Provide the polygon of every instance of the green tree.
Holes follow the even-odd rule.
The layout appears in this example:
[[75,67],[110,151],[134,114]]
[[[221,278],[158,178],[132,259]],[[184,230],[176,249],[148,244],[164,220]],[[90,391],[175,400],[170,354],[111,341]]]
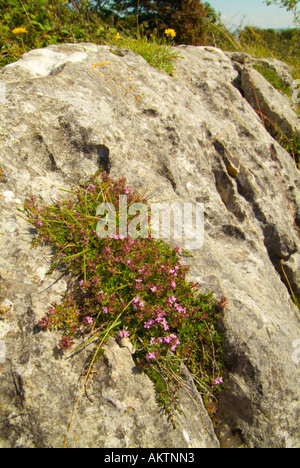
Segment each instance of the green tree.
[[[167,28],[172,28],[176,30],[176,42],[196,45],[200,45],[205,43],[208,26],[211,22],[216,22],[218,18],[217,14],[208,2],[202,4],[201,0],[115,0],[110,2],[108,8],[122,19],[129,20],[135,17],[139,24],[147,24],[150,31],[156,30],[161,33]],[[129,23],[125,21],[125,27]]]

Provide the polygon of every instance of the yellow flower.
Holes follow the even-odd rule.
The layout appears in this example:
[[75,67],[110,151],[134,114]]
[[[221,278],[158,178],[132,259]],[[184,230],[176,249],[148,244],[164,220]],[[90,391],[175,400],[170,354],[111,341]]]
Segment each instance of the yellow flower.
[[118,32],[117,33],[115,37],[115,40],[119,40],[120,38],[120,36]]
[[21,34],[26,33],[28,32],[26,28],[22,27],[17,27],[19,28],[14,28],[12,31],[13,34]]
[[171,38],[172,40],[174,39],[176,35],[176,31],[175,30],[170,28],[171,29],[166,29],[164,32],[166,35],[167,36]]

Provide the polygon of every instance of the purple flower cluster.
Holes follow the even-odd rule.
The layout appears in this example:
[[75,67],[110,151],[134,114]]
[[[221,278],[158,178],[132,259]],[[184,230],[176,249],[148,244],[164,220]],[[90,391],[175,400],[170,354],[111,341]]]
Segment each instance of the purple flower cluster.
[[[51,267],[52,271],[63,262],[76,279],[62,303],[52,305],[47,316],[40,320],[39,327],[44,331],[56,328],[63,330],[64,335],[60,342],[62,349],[70,349],[75,338],[82,337],[83,332],[89,334],[107,329],[113,324],[110,333],[122,338],[130,338],[136,348],[135,361],[153,380],[158,379],[160,391],[164,392],[163,400],[169,408],[173,404],[178,387],[173,371],[178,368],[181,358],[192,371],[202,376],[205,383],[211,378],[211,388],[216,391],[221,388],[222,380],[220,369],[209,370],[209,366],[214,366],[218,341],[214,329],[215,303],[210,294],[204,295],[196,294],[198,287],[186,281],[186,267],[179,256],[184,251],[179,247],[173,248],[164,242],[150,237],[133,239],[116,233],[115,237],[99,238],[95,229],[99,220],[96,214],[99,203],[108,200],[118,209],[120,195],[126,195],[129,206],[137,201],[147,203],[147,200],[127,187],[125,177],[113,182],[105,172],[94,176],[91,183],[74,190],[75,199],[58,202],[53,206],[38,206],[35,198],[31,197],[24,207],[31,223],[39,232],[35,245],[45,242],[55,246],[56,254]],[[223,297],[217,308],[217,312],[222,312],[228,301]],[[172,373],[166,371],[168,365],[172,365]],[[208,359],[212,350],[212,358]]]

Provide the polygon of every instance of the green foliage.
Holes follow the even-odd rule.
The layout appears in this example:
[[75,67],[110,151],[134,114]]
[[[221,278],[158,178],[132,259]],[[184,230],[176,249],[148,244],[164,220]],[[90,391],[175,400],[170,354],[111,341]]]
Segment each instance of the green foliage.
[[292,138],[287,138],[282,132],[278,138],[276,138],[281,146],[289,152],[295,161],[298,168],[299,170],[300,168],[300,136],[296,135]]
[[291,97],[291,90],[290,86],[279,77],[275,70],[267,66],[256,64],[252,66],[263,75],[277,90],[279,90],[285,94],[289,97]]
[[156,31],[161,38],[166,28],[173,28],[177,31],[176,42],[197,45],[203,45],[206,40],[208,25],[217,21],[218,15],[208,2],[203,3],[199,0],[154,0],[150,2],[147,0],[117,0],[110,3],[110,7],[118,19],[118,24],[127,29],[133,26],[132,20],[136,25],[147,25],[147,32],[150,34]]
[[[137,27],[135,17],[130,16],[120,22],[118,18],[111,16],[112,11],[105,7],[103,2],[97,2],[96,6],[94,2],[79,0],[70,2],[62,0],[38,0],[34,2],[30,0],[25,0],[21,3],[17,0],[10,0],[6,2],[0,1],[1,22],[0,27],[1,36],[0,43],[0,67],[19,59],[22,54],[32,49],[45,47],[51,44],[71,42],[90,42],[130,48],[135,52],[142,55],[151,65],[164,70],[171,75],[177,54],[171,50],[171,42],[167,41],[165,37],[159,38],[155,32],[148,36],[142,32],[143,27]],[[124,25],[131,27],[126,32],[122,26],[122,21]],[[117,32],[117,26],[123,31],[121,35]],[[110,26],[105,21],[111,22]]]
[[[278,126],[273,124],[270,120],[265,117],[264,118],[267,130],[271,133],[281,146],[289,152],[295,161],[298,168],[300,167],[300,135],[294,135],[289,138]],[[255,64],[254,68],[262,74],[275,88],[279,90],[290,98],[292,93],[289,85],[280,78],[277,74],[275,70],[267,66]],[[295,108],[295,109],[297,113],[297,108]]]
[[[0,13],[1,17],[0,30],[1,34],[0,39],[0,66],[1,66],[19,59],[22,54],[32,49],[45,47],[51,44],[55,44],[65,42],[77,42],[97,40],[103,35],[101,30],[99,34],[99,27],[103,25],[103,21],[91,13],[88,7],[88,2],[83,1],[71,2],[64,0],[24,0],[21,2],[18,0],[0,0]],[[18,28],[25,29],[26,32],[18,32]]]
[[[26,202],[23,212],[27,220],[39,231],[32,246],[46,243],[54,246],[55,253],[49,273],[63,264],[72,273],[73,286],[61,304],[53,303],[47,315],[38,323],[42,330],[58,328],[64,331],[60,346],[65,349],[71,347],[75,338],[84,337],[85,343],[113,335],[123,339],[129,337],[136,348],[134,357],[138,366],[152,378],[156,385],[159,400],[172,418],[182,380],[180,370],[183,362],[194,376],[195,382],[208,404],[214,404],[216,393],[221,389],[223,360],[221,338],[216,328],[219,314],[226,305],[225,297],[219,302],[210,294],[200,294],[197,285],[186,281],[187,267],[182,264],[182,255],[190,255],[178,247],[174,248],[162,241],[153,238],[150,233],[147,237],[114,236],[101,238],[96,234],[97,223],[104,222],[97,209],[101,203],[109,203],[117,209],[117,227],[120,221],[118,211],[120,195],[126,194],[128,207],[137,202],[147,204],[147,199],[129,189],[124,178],[114,181],[105,173],[96,173],[91,182],[69,193],[69,198],[53,205],[39,205],[34,196]],[[131,214],[128,218],[128,227],[136,218]]]
[[281,30],[263,29],[248,26],[238,33],[238,36],[241,48],[246,52],[254,56],[263,58],[272,57],[284,61],[290,65],[294,71],[295,78],[299,75],[300,71],[300,30],[298,29]]
[[[218,22],[218,16],[213,8],[207,2],[203,4],[200,0],[192,0],[176,1],[160,0],[150,3],[144,0],[136,1],[121,1],[63,0],[10,0],[6,1],[0,0],[0,67],[19,59],[22,54],[32,49],[44,47],[49,45],[70,42],[88,42],[113,44],[116,32],[120,31],[123,37],[128,37],[128,45],[144,52],[146,48],[150,63],[158,63],[159,68],[166,69],[165,64],[161,68],[162,56],[170,56],[165,48],[159,48],[164,38],[164,30],[171,27],[176,30],[176,39],[179,43],[204,44],[209,34],[211,24]],[[141,37],[140,26],[146,34]],[[141,44],[136,43],[141,38]],[[23,32],[17,31],[21,28]]]
[[173,76],[173,68],[174,62],[179,54],[172,48],[173,42],[165,36],[161,39],[157,37],[155,33],[150,35],[150,38],[143,34],[143,28],[140,27],[136,36],[127,34],[118,34],[115,38],[116,47],[112,49],[117,55],[121,48],[129,48],[134,52],[142,56],[148,63],[156,68],[166,71],[169,75]]

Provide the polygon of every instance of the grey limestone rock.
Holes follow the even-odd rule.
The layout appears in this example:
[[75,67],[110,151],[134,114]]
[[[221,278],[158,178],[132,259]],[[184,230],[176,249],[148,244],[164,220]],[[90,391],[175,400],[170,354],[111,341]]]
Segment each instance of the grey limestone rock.
[[[226,296],[229,300],[220,324],[224,344],[227,376],[225,388],[220,397],[217,429],[213,425],[188,375],[186,380],[189,391],[182,394],[182,413],[175,431],[157,406],[153,383],[136,369],[130,351],[111,339],[107,345],[104,359],[89,386],[89,393],[94,402],[83,396],[74,420],[68,441],[68,447],[300,447],[299,401],[300,365],[293,357],[294,345],[300,338],[300,315],[290,296],[281,268],[282,259],[295,290],[299,293],[299,238],[300,176],[290,155],[267,133],[255,111],[236,86],[242,77],[235,61],[217,48],[179,46],[174,78],[152,67],[131,51],[116,56],[109,47],[92,44],[64,44],[28,52],[19,61],[0,69],[0,81],[5,83],[6,96],[0,110],[0,209],[2,301],[7,310],[0,318],[0,341],[5,344],[6,357],[0,371],[0,447],[62,447],[82,381],[81,372],[93,349],[88,347],[80,353],[63,353],[57,348],[58,332],[37,333],[36,323],[44,316],[48,306],[67,292],[69,277],[63,272],[55,272],[54,278],[45,276],[50,263],[51,248],[29,249],[33,233],[26,222],[17,215],[17,206],[34,193],[46,204],[65,195],[59,190],[87,180],[102,164],[113,178],[124,175],[133,189],[155,191],[154,201],[170,200],[205,204],[205,236],[203,248],[194,251],[194,257],[185,261],[191,265],[190,279],[199,283],[203,291],[214,291],[217,297]],[[300,130],[296,115],[286,113],[286,126]],[[243,69],[243,88],[249,75],[247,65],[239,64]],[[269,89],[261,88],[260,100],[268,99]],[[273,89],[271,93],[281,102],[281,94]]]

